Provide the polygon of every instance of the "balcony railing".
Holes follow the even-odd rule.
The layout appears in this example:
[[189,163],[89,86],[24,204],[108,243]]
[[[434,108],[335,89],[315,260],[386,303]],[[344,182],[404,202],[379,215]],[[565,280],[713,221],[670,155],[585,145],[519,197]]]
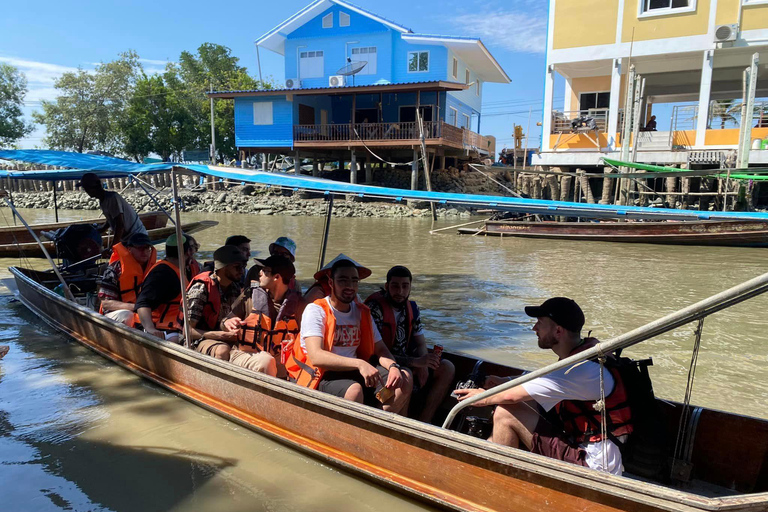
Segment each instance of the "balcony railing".
[[[418,123],[414,122],[400,122],[396,123],[367,123],[311,125],[294,125],[294,140],[298,142],[314,142],[353,141],[357,140],[374,141],[420,140],[420,133]],[[424,136],[426,140],[441,138],[441,122],[424,122]]]
[[572,133],[596,130],[600,132],[606,132],[608,123],[609,113],[609,109],[587,109],[589,110],[569,111],[554,111],[552,119],[552,133],[558,134],[563,133]]

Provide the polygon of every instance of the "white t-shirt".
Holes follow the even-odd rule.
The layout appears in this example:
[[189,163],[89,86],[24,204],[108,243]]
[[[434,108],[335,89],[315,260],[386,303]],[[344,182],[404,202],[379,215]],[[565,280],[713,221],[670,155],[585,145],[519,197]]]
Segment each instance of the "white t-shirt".
[[[562,369],[544,376],[522,384],[527,393],[545,410],[549,411],[558,403],[564,400],[595,401],[600,400],[600,365],[592,361],[588,361],[569,369]],[[607,471],[614,474],[621,475],[623,471],[620,449],[610,439],[595,443],[585,443],[579,446],[586,451],[585,461],[590,468]],[[614,380],[607,368],[604,372],[605,393],[606,397],[612,392],[614,385]],[[606,467],[603,466],[603,444],[606,449]]]
[[107,191],[104,200],[100,201],[100,206],[110,227],[114,230],[116,220],[122,213],[125,230],[121,241],[127,241],[134,233],[140,233],[147,234],[147,231],[133,207],[121,196],[117,193],[112,191]]
[[[360,316],[361,312],[357,305],[353,301],[349,312],[342,312],[336,309],[331,304],[327,296],[324,300],[330,305],[336,319],[336,326],[332,349],[332,353],[351,358],[357,358],[357,350],[361,342]],[[303,313],[301,325],[301,346],[306,351],[305,337],[324,337],[325,327],[325,312],[322,307],[314,303],[308,305]],[[372,321],[374,343],[382,339],[380,333]]]

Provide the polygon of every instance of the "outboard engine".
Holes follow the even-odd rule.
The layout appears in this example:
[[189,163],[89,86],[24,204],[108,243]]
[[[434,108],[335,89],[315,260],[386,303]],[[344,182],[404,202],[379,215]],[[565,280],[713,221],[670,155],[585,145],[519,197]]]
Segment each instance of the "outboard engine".
[[58,230],[43,233],[46,237],[54,241],[58,257],[62,260],[63,268],[69,271],[81,270],[94,264],[93,259],[102,252],[102,237],[96,228],[91,224],[75,224]]

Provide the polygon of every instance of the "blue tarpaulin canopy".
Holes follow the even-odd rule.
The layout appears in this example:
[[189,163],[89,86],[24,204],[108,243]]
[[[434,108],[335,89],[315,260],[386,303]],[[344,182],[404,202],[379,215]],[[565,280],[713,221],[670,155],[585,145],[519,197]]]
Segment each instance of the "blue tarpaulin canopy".
[[768,221],[768,212],[722,212],[595,204],[529,199],[510,197],[419,191],[353,184],[297,175],[244,170],[225,167],[168,163],[143,165],[109,157],[41,150],[0,150],[0,159],[77,168],[77,171],[36,171],[41,174],[33,175],[34,171],[0,174],[0,177],[18,177],[30,179],[78,179],[84,172],[97,172],[106,177],[133,175],[146,172],[165,172],[173,169],[189,171],[239,183],[246,183],[331,194],[343,194],[397,201],[408,200],[432,202],[444,205],[457,205],[533,214],[590,218],[646,219],[661,220],[755,220]]

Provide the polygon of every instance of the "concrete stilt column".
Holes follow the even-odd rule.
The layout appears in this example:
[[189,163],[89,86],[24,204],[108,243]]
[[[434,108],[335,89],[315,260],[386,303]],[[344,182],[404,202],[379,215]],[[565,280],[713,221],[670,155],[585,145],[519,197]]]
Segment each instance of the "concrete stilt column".
[[351,151],[350,172],[350,184],[357,184],[357,170],[358,172],[357,164],[357,160],[355,151]]
[[559,182],[557,176],[547,176],[547,185],[550,191],[550,200],[558,200],[560,195],[560,189]]
[[540,176],[534,176],[532,182],[533,182],[532,187],[532,197],[535,199],[542,199],[542,181]]
[[317,177],[319,176],[319,172],[318,161],[315,157],[312,163],[312,175],[313,177]]
[[[603,180],[602,192],[601,197],[600,204],[611,204],[613,196],[613,186],[615,179],[606,177]],[[604,174],[608,174],[612,173],[613,169],[608,167],[604,168]]]
[[580,186],[583,192],[583,194],[586,198],[587,203],[591,204],[595,204],[595,199],[590,186],[589,185],[589,178],[583,175],[579,177],[580,181]]
[[373,174],[372,163],[370,159],[371,158],[367,158],[365,164],[365,181],[369,184],[373,182]]
[[524,177],[523,175],[522,188],[522,193],[528,196],[532,195],[531,194],[532,184],[531,176],[526,175]]
[[301,174],[301,159],[300,152],[296,149],[294,156],[294,172],[295,176],[300,176]]
[[262,170],[263,172],[267,172],[268,170],[268,157],[267,153],[263,153],[262,156]]
[[413,156],[411,176],[411,190],[418,190],[418,169],[419,163],[418,154],[417,150],[413,150]]
[[444,156],[440,156],[440,169],[446,169],[446,157]]
[[666,196],[666,201],[669,208],[674,208],[676,203],[676,198],[674,194],[676,191],[677,182],[677,178],[673,177],[668,177],[665,184],[666,192],[673,193]]

